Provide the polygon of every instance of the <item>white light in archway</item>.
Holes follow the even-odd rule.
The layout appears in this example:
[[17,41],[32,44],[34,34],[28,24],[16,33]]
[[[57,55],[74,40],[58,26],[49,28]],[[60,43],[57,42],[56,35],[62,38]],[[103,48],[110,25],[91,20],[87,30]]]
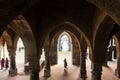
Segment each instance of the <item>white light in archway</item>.
[[25,55],[24,50],[24,46],[23,42],[21,38],[19,38],[17,44],[16,57],[16,61],[24,62],[25,60],[24,61]]
[[68,51],[68,36],[67,35],[63,35],[61,39],[62,49],[62,51]]

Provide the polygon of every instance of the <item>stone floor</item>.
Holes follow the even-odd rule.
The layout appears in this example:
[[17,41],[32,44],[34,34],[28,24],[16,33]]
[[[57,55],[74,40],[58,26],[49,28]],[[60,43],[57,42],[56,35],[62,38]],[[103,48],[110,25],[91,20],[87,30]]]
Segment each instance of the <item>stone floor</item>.
[[[64,56],[60,57],[59,56],[59,60],[57,65],[51,66],[51,77],[45,78],[44,75],[44,70],[40,70],[42,71],[39,73],[40,80],[91,80],[91,70],[90,68],[91,64],[89,59],[86,60],[87,64],[87,78],[85,79],[81,79],[79,75],[80,75],[79,72],[80,72],[80,68],[79,66],[75,66],[71,64],[71,60],[69,55],[69,57],[67,57],[68,66],[68,70],[66,71],[64,71],[63,62]],[[23,67],[24,68],[23,64],[24,66],[23,62],[17,62],[18,75],[13,77],[9,77],[8,72],[8,70],[2,69],[4,70],[0,70],[0,80],[29,80],[29,76],[30,78],[29,74],[25,74],[24,71]],[[102,80],[120,80],[120,79],[119,79],[114,75],[115,67],[116,69],[115,65],[116,67],[116,61],[110,61],[109,63],[108,61],[109,68],[103,67],[102,78]]]
[[[45,78],[43,74],[44,72],[44,71],[43,69],[40,73],[40,80],[91,80],[91,75],[90,62],[91,61],[87,60],[87,78],[85,79],[80,78],[79,74],[80,76],[79,71],[80,73],[80,67],[72,65],[71,65],[70,61],[68,64],[68,68],[67,72],[65,71],[64,70],[63,63],[62,62],[58,64],[51,67],[51,77],[47,78]],[[114,67],[115,63],[116,62],[110,62],[108,63],[110,67],[109,68],[103,67],[103,71],[102,74],[103,72],[102,76],[102,80],[120,80],[120,79],[119,79],[114,75],[115,65]]]

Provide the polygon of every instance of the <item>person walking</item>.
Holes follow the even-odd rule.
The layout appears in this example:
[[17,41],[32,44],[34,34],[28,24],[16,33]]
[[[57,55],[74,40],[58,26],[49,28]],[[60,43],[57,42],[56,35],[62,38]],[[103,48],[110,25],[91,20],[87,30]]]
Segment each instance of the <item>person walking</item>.
[[67,69],[67,61],[65,57],[64,62],[64,69]]
[[5,68],[4,67],[4,65],[5,61],[4,58],[2,58],[1,63],[1,69]]
[[6,70],[7,70],[9,66],[9,62],[7,57],[6,56],[5,65]]

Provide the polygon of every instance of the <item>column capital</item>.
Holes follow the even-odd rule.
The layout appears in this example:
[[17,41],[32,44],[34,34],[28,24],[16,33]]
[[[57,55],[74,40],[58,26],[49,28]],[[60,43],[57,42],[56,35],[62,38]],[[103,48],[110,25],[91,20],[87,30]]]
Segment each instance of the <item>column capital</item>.
[[7,46],[7,49],[9,53],[10,58],[11,57],[15,57],[16,53],[15,50],[16,52],[16,48],[11,46]]
[[39,71],[36,69],[30,69],[30,80],[39,80]]

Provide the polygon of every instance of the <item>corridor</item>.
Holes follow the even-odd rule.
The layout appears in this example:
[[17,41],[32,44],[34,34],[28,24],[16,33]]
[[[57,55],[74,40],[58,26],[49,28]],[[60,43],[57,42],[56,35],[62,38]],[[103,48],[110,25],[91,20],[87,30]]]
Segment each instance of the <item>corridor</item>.
[[[40,80],[91,80],[91,71],[90,67],[88,63],[90,62],[87,60],[87,78],[85,79],[81,79],[79,75],[79,72],[80,68],[76,66],[68,64],[68,68],[67,72],[65,72],[63,67],[63,63],[58,64],[51,67],[51,77],[47,78],[44,78],[44,70],[41,71],[39,75],[40,75]],[[18,65],[17,67],[19,70],[18,75],[13,77],[9,77],[8,72],[8,70],[0,70],[0,75],[1,73],[0,78],[0,80],[29,80],[29,74],[24,74],[22,66]],[[109,62],[109,66],[111,67],[107,68],[103,67],[103,70],[102,75],[103,73],[102,77],[102,80],[120,80],[120,79],[118,79],[114,74],[115,64],[114,60],[113,62]],[[22,63],[17,63],[20,64]]]
[[[63,63],[62,59],[60,63],[59,61],[59,64],[52,66],[51,67],[51,77],[45,78],[44,77],[44,70],[41,70],[40,75],[39,73],[40,77],[39,75],[40,78],[38,79],[43,80],[91,80],[91,71],[90,66],[90,62],[87,58],[86,62],[87,64],[87,78],[85,79],[81,79],[79,75],[80,68],[77,66],[71,65],[71,63],[72,62],[68,61],[68,69],[66,73],[64,70]],[[18,75],[13,77],[9,77],[8,72],[8,70],[2,69],[4,70],[0,70],[0,75],[1,73],[0,77],[0,80],[29,80],[29,74],[25,74],[23,68],[24,68],[21,62],[17,62]],[[120,79],[117,78],[114,74],[115,67],[116,63],[115,61],[111,61],[107,64],[110,66],[109,68],[103,67],[102,78],[102,80],[120,80]]]
[[[67,72],[64,71],[63,62],[60,63],[51,67],[51,77],[47,78],[44,78],[44,73],[43,75],[44,71],[43,69],[40,73],[40,80],[91,80],[91,76],[90,61],[89,60],[85,60],[87,61],[87,67],[86,65],[87,71],[87,78],[85,79],[80,78],[79,74],[80,72],[80,68],[77,66],[71,65],[69,61],[68,65],[68,69]],[[103,67],[102,78],[102,80],[120,80],[120,79],[115,76],[114,74],[115,66],[115,62],[113,61],[114,62],[109,62],[108,64],[110,67],[109,68]]]

